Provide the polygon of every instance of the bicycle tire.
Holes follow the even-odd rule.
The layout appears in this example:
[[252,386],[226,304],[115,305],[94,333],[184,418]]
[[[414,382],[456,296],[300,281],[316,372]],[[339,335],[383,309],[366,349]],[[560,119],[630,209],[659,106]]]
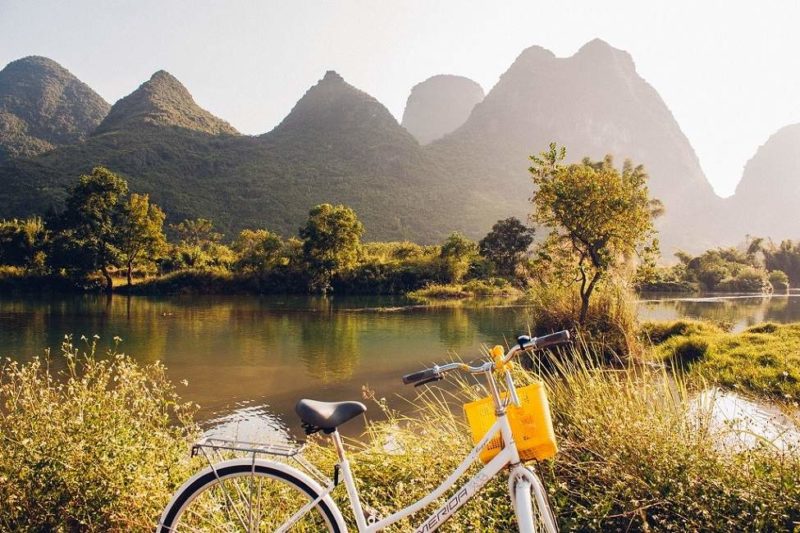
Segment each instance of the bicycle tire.
[[514,485],[515,496],[514,500],[515,512],[518,523],[519,531],[533,533],[542,531],[546,533],[558,533],[558,528],[545,491],[538,478],[534,477],[539,487],[539,496],[537,497],[537,490],[529,480],[518,480]]
[[[240,531],[235,527],[222,529],[216,522],[213,526],[201,527],[191,526],[185,527],[181,525],[187,511],[193,503],[224,483],[247,478],[267,478],[292,489],[308,503],[317,499],[320,493],[312,484],[294,474],[287,468],[281,468],[266,461],[252,462],[248,460],[235,460],[208,467],[197,474],[180,488],[164,511],[157,527],[157,533],[174,533],[184,531]],[[346,533],[340,525],[342,521],[337,507],[335,511],[330,507],[335,505],[327,497],[322,499],[304,515],[316,518],[313,530],[321,530],[323,522],[327,530],[334,533]],[[252,522],[248,527],[244,523],[242,531],[252,531]],[[262,531],[259,523],[255,531]]]

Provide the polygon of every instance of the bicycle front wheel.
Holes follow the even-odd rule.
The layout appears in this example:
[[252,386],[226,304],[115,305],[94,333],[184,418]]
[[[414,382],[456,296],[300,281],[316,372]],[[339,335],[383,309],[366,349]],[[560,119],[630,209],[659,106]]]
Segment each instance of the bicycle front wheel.
[[559,533],[544,487],[538,477],[530,471],[529,475],[516,479],[512,488],[514,509],[520,533]]
[[329,497],[320,497],[320,488],[304,476],[280,464],[263,461],[234,460],[225,462],[205,469],[184,484],[164,511],[156,532],[222,532],[231,533],[310,532],[327,531],[341,533],[345,532],[339,511]]

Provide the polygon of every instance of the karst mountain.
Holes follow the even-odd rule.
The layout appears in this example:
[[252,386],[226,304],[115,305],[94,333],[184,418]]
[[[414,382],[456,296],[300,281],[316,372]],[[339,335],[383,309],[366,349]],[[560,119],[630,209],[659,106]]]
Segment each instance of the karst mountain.
[[454,229],[479,239],[497,219],[513,215],[523,218],[530,212],[529,156],[543,150],[553,141],[567,147],[571,162],[587,156],[598,159],[611,152],[620,166],[626,157],[647,167],[651,193],[665,204],[666,214],[658,221],[664,253],[680,249],[695,251],[722,243],[740,242],[747,233],[782,238],[800,233],[793,211],[800,189],[800,126],[790,126],[773,135],[748,164],[735,197],[724,200],[717,197],[703,174],[697,156],[662,98],[638,73],[630,54],[594,39],[570,57],[561,58],[536,45],[523,51],[486,95],[478,84],[460,76],[435,76],[414,86],[401,125],[377,99],[353,86],[333,70],[326,73],[304,93],[279,126],[259,136],[240,135],[231,125],[200,107],[179,80],[162,70],[110,107],[97,94],[52,60],[32,56],[11,63],[0,72],[0,217],[18,217],[60,208],[68,186],[95,165],[104,165],[125,176],[134,192],[146,192],[167,211],[170,223],[189,217],[210,218],[229,235],[245,227],[264,227],[287,235],[294,234],[312,206],[325,201],[352,205],[366,225],[368,239],[409,239],[424,243],[437,242]]

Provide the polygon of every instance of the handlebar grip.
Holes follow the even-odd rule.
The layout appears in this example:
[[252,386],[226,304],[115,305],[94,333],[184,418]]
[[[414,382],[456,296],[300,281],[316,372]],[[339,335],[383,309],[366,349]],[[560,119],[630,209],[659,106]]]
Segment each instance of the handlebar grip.
[[419,381],[428,380],[438,377],[437,376],[436,372],[431,368],[405,375],[401,378],[404,384],[411,384]]
[[560,344],[568,343],[571,337],[569,331],[565,330],[543,336],[535,339],[535,348],[543,348]]
[[426,384],[442,380],[444,378],[441,376],[435,376],[418,382],[414,384],[415,387],[419,387]]

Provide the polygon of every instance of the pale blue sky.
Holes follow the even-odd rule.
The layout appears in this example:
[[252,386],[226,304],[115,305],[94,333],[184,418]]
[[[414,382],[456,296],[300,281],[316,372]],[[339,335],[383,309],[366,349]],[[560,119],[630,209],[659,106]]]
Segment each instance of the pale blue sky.
[[461,74],[476,80],[488,91],[523,49],[537,43],[562,56],[571,55],[585,42],[597,36],[632,54],[640,74],[659,91],[695,148],[708,178],[721,195],[732,194],[746,161],[779,127],[800,121],[800,31],[800,1],[743,2],[706,1],[574,0],[481,2],[466,0],[284,1],[70,0],[0,0],[0,64],[34,53],[57,60],[111,102],[129,93],[156,70],[167,69],[186,85],[200,104],[247,134],[269,131],[285,116],[299,97],[329,69],[337,70],[349,82],[376,97],[399,119],[411,86],[437,73]]

